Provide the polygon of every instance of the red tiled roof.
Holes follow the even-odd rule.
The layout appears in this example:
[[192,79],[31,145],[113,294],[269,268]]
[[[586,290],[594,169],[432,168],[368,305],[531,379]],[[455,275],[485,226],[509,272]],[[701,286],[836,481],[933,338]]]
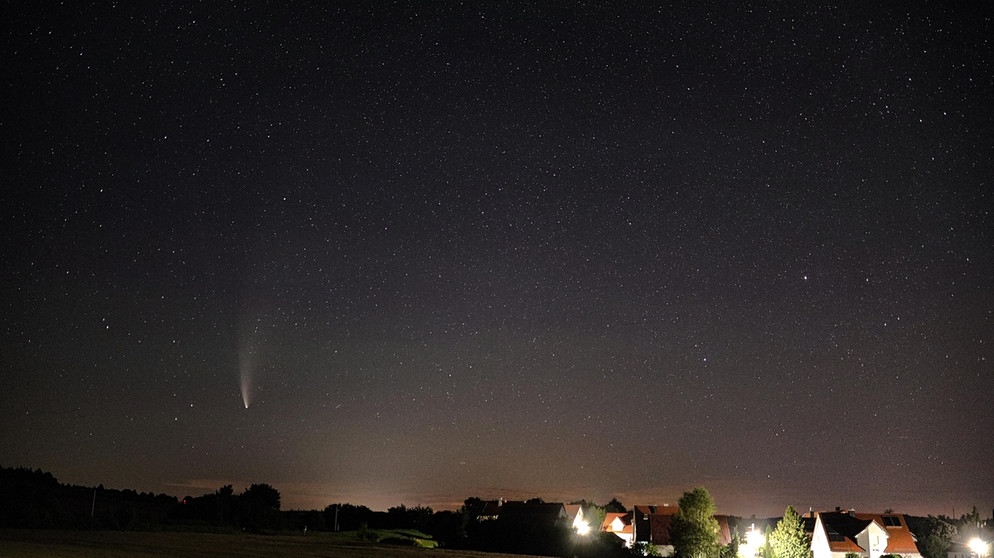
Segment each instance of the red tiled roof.
[[888,536],[885,552],[889,554],[919,554],[919,550],[903,515],[893,514],[861,513],[837,511],[818,513],[827,534],[830,548],[833,552],[865,552],[856,541],[857,537],[872,523],[876,523]]
[[[605,518],[601,526],[601,530],[625,534],[632,534],[633,530],[632,513],[622,513],[610,512],[605,515]],[[621,531],[611,531],[610,527],[616,518],[621,520],[623,527]]]
[[856,513],[856,518],[875,521],[885,530],[888,535],[888,543],[885,552],[889,554],[918,554],[919,550],[915,542],[914,536],[909,529],[903,515],[893,514],[872,514]]
[[847,512],[823,512],[818,514],[821,519],[828,541],[829,546],[832,552],[856,552],[861,553],[866,551],[855,542],[857,537],[872,521],[859,519]]
[[731,530],[729,524],[729,516],[723,515],[715,515],[714,518],[718,521],[719,529],[718,536],[720,545],[728,545],[731,541]]
[[564,508],[567,516],[571,521],[575,519],[580,511],[582,507],[580,504],[564,504]]

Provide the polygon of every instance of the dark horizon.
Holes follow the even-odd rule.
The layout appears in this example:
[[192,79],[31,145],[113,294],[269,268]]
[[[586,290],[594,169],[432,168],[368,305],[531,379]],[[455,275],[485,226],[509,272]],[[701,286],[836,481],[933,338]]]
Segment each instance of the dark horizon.
[[67,481],[158,492],[209,492],[224,484],[271,483],[295,506],[339,501],[438,506],[471,497],[568,497],[662,504],[704,485],[724,512],[746,514],[843,507],[948,515],[970,506],[994,509],[994,323],[994,66],[991,6],[912,2],[902,6],[818,2],[780,8],[753,4],[665,6],[302,5],[290,6],[118,5],[8,6],[0,23],[3,76],[0,284],[0,462],[50,468]]
[[[489,495],[487,490],[476,491],[457,501],[447,501],[437,500],[388,502],[377,507],[364,501],[346,499],[331,501],[309,507],[294,506],[294,502],[312,501],[317,502],[323,497],[316,495],[287,492],[278,485],[259,478],[250,482],[223,482],[214,486],[183,492],[174,490],[184,485],[165,483],[163,490],[139,490],[134,487],[120,486],[108,486],[103,483],[87,483],[67,482],[54,471],[44,469],[0,464],[2,467],[19,468],[50,473],[63,485],[90,488],[102,487],[111,490],[135,490],[140,493],[164,494],[181,500],[186,497],[198,497],[215,492],[228,484],[238,493],[254,484],[268,484],[280,492],[284,511],[319,511],[336,504],[350,504],[369,507],[372,511],[386,511],[392,507],[403,505],[409,507],[426,506],[436,511],[457,511],[469,497],[478,497],[484,500],[527,501],[537,497],[547,502],[569,503],[582,500],[602,506],[614,498],[630,510],[637,505],[666,506],[676,509],[681,495],[699,486],[705,488],[714,497],[712,489],[705,485],[690,486],[671,499],[660,501],[658,497],[650,496],[648,500],[629,500],[616,494],[601,499],[575,495],[564,497],[549,497],[518,490],[503,490],[498,496]],[[781,517],[787,506],[793,506],[801,516],[806,516],[811,512],[822,512],[842,510],[855,510],[861,513],[884,513],[891,509],[893,513],[919,517],[940,516],[956,519],[976,509],[982,518],[986,517],[984,508],[972,503],[960,508],[953,508],[948,512],[938,511],[927,508],[915,512],[891,506],[876,508],[867,508],[841,503],[830,507],[802,506],[792,503],[786,503],[777,511],[761,513],[755,511],[734,513],[722,506],[719,499],[715,498],[719,514],[739,517],[774,518]],[[373,501],[386,502],[385,497],[372,497]],[[731,501],[744,501],[742,497],[736,498],[732,496]]]

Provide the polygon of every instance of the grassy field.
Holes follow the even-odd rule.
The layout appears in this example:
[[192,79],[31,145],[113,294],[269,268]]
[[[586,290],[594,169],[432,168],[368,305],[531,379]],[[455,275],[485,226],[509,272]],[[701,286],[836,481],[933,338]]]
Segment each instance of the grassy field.
[[264,558],[277,557],[330,558],[405,557],[432,558],[495,558],[513,556],[507,555],[466,551],[422,548],[368,542],[359,540],[355,533],[316,533],[285,535],[219,534],[183,532],[149,532],[22,530],[0,529],[0,558],[96,558],[213,557]]

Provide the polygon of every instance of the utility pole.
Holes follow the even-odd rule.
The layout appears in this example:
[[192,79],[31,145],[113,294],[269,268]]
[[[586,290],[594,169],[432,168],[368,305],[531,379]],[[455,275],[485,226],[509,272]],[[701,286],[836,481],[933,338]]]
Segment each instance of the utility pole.
[[94,488],[92,501],[91,508],[91,520],[94,516],[95,508],[95,505],[97,490],[98,489]]

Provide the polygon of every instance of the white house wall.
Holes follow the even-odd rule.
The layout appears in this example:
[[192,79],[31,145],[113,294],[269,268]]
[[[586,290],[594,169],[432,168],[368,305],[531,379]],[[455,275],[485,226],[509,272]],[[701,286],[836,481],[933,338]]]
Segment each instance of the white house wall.
[[878,558],[886,553],[887,544],[889,536],[885,530],[873,520],[857,537],[857,544],[868,551],[868,558]]

